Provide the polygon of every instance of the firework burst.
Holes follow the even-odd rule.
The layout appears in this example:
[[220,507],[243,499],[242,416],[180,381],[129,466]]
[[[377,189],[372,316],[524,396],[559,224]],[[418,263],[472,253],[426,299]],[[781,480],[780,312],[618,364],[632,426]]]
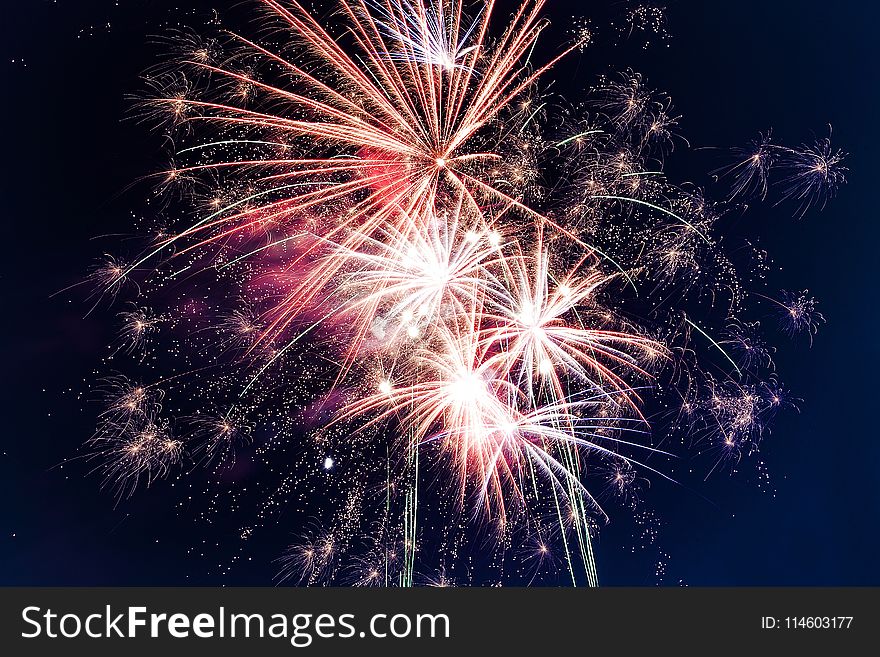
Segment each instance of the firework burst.
[[[541,124],[548,111],[538,84],[561,56],[586,45],[579,41],[546,62],[534,61],[544,1],[527,0],[503,18],[494,3],[471,5],[463,0],[343,0],[327,25],[295,1],[263,0],[265,24],[285,35],[285,47],[231,33],[225,58],[219,40],[186,33],[170,39],[178,63],[153,70],[148,85],[159,93],[144,106],[150,120],[164,116],[179,142],[172,169],[162,172],[160,186],[183,189],[199,215],[159,234],[128,266],[109,258],[92,276],[111,297],[128,290],[184,291],[157,313],[140,304],[123,314],[122,353],[136,353],[141,363],[164,333],[190,366],[148,387],[109,378],[101,426],[89,445],[99,471],[122,497],[169,474],[182,464],[232,466],[242,448],[282,478],[245,532],[248,536],[306,480],[335,481],[331,518],[291,547],[279,560],[279,579],[310,585],[340,580],[362,586],[459,581],[463,553],[477,543],[474,526],[493,529],[497,551],[527,554],[529,582],[544,568],[565,571],[573,584],[597,584],[592,542],[597,520],[607,519],[598,497],[618,496],[634,508],[636,483],[664,473],[668,453],[652,441],[656,404],[680,409],[665,429],[685,432],[723,454],[712,466],[755,452],[770,418],[783,403],[759,323],[740,319],[746,296],[736,265],[720,245],[726,205],[707,202],[703,191],[667,183],[661,161],[679,139],[671,102],[632,71],[599,80],[584,112],[562,109],[554,135]],[[798,203],[798,213],[825,202],[843,182],[842,155],[824,139],[814,148],[784,149],[766,138],[723,173],[734,178],[732,196],[766,197],[770,169],[779,161],[787,170],[782,196]],[[804,295],[773,302],[790,313],[784,330],[814,334],[821,317]],[[171,423],[163,407],[159,383],[211,405]],[[636,18],[665,34],[665,17],[653,12]],[[541,186],[542,166],[559,173],[552,194]],[[430,544],[442,563],[424,563],[423,546]],[[694,320],[692,314],[707,297],[713,310]],[[594,474],[602,489],[595,497],[587,484]]]

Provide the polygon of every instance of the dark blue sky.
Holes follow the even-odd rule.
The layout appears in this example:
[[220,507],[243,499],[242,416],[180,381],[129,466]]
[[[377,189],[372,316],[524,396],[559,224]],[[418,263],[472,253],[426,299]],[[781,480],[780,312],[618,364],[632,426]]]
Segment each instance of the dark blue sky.
[[[877,9],[856,1],[785,0],[724,2],[669,1],[670,47],[589,51],[564,67],[557,77],[566,96],[574,96],[600,73],[629,66],[645,73],[650,83],[669,92],[682,116],[682,132],[695,147],[740,145],[770,126],[779,141],[796,144],[825,134],[831,122],[835,144],[849,152],[850,182],[826,210],[795,221],[789,208],[760,207],[743,227],[774,255],[774,287],[811,290],[828,320],[812,346],[783,344],[776,361],[784,382],[802,402],[801,412],[782,415],[761,449],[777,495],[760,490],[747,466],[741,476],[716,475],[696,491],[658,481],[647,494],[662,523],[659,547],[668,554],[666,585],[879,584],[880,454],[876,417],[878,292],[877,155],[878,78]],[[54,469],[91,433],[95,408],[76,399],[111,336],[106,316],[82,317],[86,308],[78,296],[49,295],[77,280],[88,263],[113,241],[90,239],[123,228],[144,189],[121,193],[131,181],[159,164],[157,141],[133,122],[120,122],[129,105],[123,96],[139,89],[138,74],[153,61],[145,35],[159,33],[176,1],[113,1],[20,2],[5,8],[1,39],[3,156],[1,183],[4,240],[0,271],[3,304],[2,444],[0,454],[0,584],[81,584],[270,583],[277,546],[253,546],[253,559],[224,579],[208,574],[204,559],[186,557],[187,548],[202,541],[190,520],[146,495],[116,509],[81,462]],[[622,520],[604,529],[598,547],[600,580],[607,584],[653,584],[652,554],[631,554],[632,525]],[[668,170],[704,185],[716,163],[708,150],[671,157]],[[549,0],[547,12],[559,31],[571,13],[603,15],[618,6],[595,2],[596,9]],[[222,551],[222,534],[204,533],[208,553]]]

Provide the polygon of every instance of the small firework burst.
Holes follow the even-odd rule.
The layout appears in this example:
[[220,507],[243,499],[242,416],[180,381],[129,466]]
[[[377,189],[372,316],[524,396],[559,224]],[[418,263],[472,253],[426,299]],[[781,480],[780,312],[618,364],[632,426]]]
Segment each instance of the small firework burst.
[[627,10],[625,14],[624,19],[618,29],[622,36],[627,39],[637,39],[642,48],[647,49],[656,42],[665,43],[671,38],[668,31],[666,10],[664,6],[644,3],[639,3]]
[[236,449],[246,445],[249,441],[251,427],[237,422],[235,418],[221,414],[207,414],[203,413],[190,418],[191,432],[187,440],[193,445],[193,459],[200,464],[215,464],[225,467],[234,466]]
[[120,347],[130,354],[137,353],[142,353],[145,348],[150,335],[158,329],[159,324],[164,320],[160,317],[155,316],[149,308],[141,308],[136,306],[131,309],[120,313],[122,324],[120,330]]
[[779,183],[782,190],[782,200],[792,200],[798,204],[796,215],[801,217],[812,207],[824,208],[829,200],[835,196],[838,190],[846,181],[847,167],[842,164],[847,155],[842,150],[833,148],[830,137],[817,140],[813,145],[804,145],[798,149],[784,149],[781,164],[785,171],[785,176]]
[[149,487],[154,481],[168,476],[175,466],[179,465],[184,453],[183,442],[173,437],[167,424],[157,424],[150,418],[140,418],[140,420],[126,425],[123,431],[96,436],[90,442],[93,451],[87,456],[98,461],[95,470],[102,476],[105,486],[113,491],[118,500],[131,496],[140,484]]
[[716,171],[720,177],[728,177],[732,180],[730,198],[738,198],[763,200],[768,196],[773,172],[780,170],[782,177],[773,184],[780,192],[777,204],[789,201],[796,203],[795,216],[802,217],[813,207],[823,209],[845,183],[848,169],[843,163],[847,156],[845,152],[832,146],[830,136],[816,140],[812,145],[805,144],[797,149],[773,143],[769,132],[761,135],[745,148],[732,149],[737,162]]
[[738,162],[715,172],[722,176],[728,176],[732,179],[730,197],[734,198],[739,197],[765,199],[768,193],[770,172],[776,161],[775,145],[771,142],[771,133],[761,134],[746,147],[731,149]]
[[767,346],[762,336],[760,322],[751,322],[733,321],[727,328],[727,334],[722,343],[729,348],[741,370],[772,369],[773,364],[771,349]]

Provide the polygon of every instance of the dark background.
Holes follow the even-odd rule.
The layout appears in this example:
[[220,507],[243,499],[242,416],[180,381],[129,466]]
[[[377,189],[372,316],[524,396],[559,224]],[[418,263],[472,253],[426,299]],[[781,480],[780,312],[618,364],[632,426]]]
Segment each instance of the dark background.
[[[880,12],[861,1],[791,0],[679,1],[668,5],[670,42],[643,49],[633,42],[626,47],[589,49],[554,74],[562,94],[574,98],[598,74],[629,66],[645,73],[650,84],[669,92],[682,116],[682,132],[695,147],[740,145],[770,126],[780,142],[795,144],[826,134],[831,122],[835,144],[849,152],[850,182],[824,212],[793,220],[791,208],[759,208],[742,228],[759,236],[775,260],[771,288],[811,289],[827,319],[813,345],[783,343],[776,360],[783,379],[802,402],[801,412],[782,415],[761,448],[773,480],[769,490],[756,486],[754,473],[715,475],[696,491],[657,482],[645,495],[660,518],[660,538],[652,554],[639,553],[631,522],[614,520],[602,532],[598,547],[599,581],[610,585],[659,583],[651,564],[659,551],[668,554],[663,585],[879,585],[880,447],[876,426],[877,318],[877,103],[880,92],[876,27]],[[96,408],[78,397],[113,337],[112,310],[88,316],[82,293],[49,296],[79,280],[95,256],[118,249],[119,239],[94,236],[131,231],[131,210],[139,207],[148,189],[126,186],[162,164],[158,138],[124,118],[131,106],[124,96],[140,90],[139,73],[156,60],[147,38],[179,23],[204,24],[207,8],[231,3],[158,0],[30,0],[4,6],[0,37],[2,172],[0,179],[2,230],[0,342],[3,346],[0,449],[0,584],[270,584],[280,546],[270,541],[249,543],[235,567],[225,569],[223,528],[205,529],[173,505],[182,497],[161,484],[117,508],[82,461],[68,461],[93,430]],[[621,4],[551,0],[547,9],[554,28],[541,42],[549,53],[574,14],[594,16],[597,29]],[[712,152],[678,150],[667,167],[677,177],[711,187]]]

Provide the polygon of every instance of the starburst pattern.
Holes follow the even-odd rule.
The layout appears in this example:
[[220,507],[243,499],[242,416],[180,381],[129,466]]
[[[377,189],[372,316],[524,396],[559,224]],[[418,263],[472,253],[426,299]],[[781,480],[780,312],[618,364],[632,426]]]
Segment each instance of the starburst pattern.
[[[598,583],[592,543],[606,498],[637,508],[650,478],[666,477],[671,452],[654,439],[653,423],[713,454],[710,471],[756,451],[771,419],[785,404],[759,322],[741,319],[749,295],[722,238],[728,204],[709,201],[706,191],[668,182],[661,162],[681,139],[671,101],[633,71],[600,78],[584,106],[563,109],[550,121],[540,84],[562,56],[585,45],[578,41],[547,61],[537,61],[535,46],[543,27],[543,0],[526,0],[505,19],[494,3],[473,6],[463,0],[344,0],[327,24],[295,1],[263,0],[265,26],[285,35],[285,45],[231,34],[224,58],[219,38],[171,36],[176,63],[151,70],[143,118],[164,119],[177,144],[173,166],[158,177],[161,191],[179,191],[197,212],[154,232],[142,253],[125,264],[109,258],[91,276],[105,299],[129,290],[155,298],[158,309],[139,303],[124,313],[121,351],[144,362],[160,343],[187,365],[146,387],[115,376],[104,383],[105,410],[88,452],[120,498],[175,472],[184,461],[221,473],[234,467],[243,451],[273,475],[269,491],[242,525],[242,541],[309,488],[331,501],[325,520],[301,536],[279,560],[278,580],[304,584],[403,585],[458,582],[467,577],[461,559],[490,530],[498,564],[513,546],[527,582],[561,571],[574,583]],[[797,201],[799,214],[826,201],[843,182],[842,155],[823,140],[814,148],[782,149],[766,138],[723,173],[733,177],[733,196],[765,197],[773,163],[784,162],[783,198]],[[773,302],[793,314],[784,329],[813,335],[821,318],[811,299],[788,297]],[[662,11],[643,8],[625,18],[632,29],[666,35]],[[205,404],[172,422],[162,400],[171,392]],[[545,168],[559,177],[552,189],[541,184]]]

